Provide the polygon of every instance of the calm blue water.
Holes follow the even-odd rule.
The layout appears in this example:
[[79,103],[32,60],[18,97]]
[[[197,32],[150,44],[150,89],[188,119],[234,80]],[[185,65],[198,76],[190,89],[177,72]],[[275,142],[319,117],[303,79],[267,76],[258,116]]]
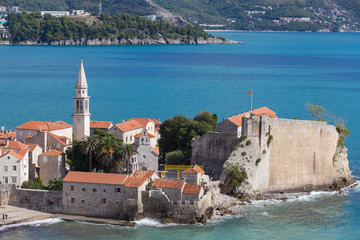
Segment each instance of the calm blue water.
[[[279,117],[309,119],[310,115],[305,111],[304,102],[310,102],[322,105],[336,114],[345,118],[350,131],[347,141],[350,165],[354,175],[360,177],[360,129],[357,124],[360,117],[360,33],[274,33],[218,32],[214,34],[247,43],[243,45],[167,46],[84,46],[58,47],[36,46],[0,46],[0,106],[2,110],[0,124],[12,129],[16,126],[30,120],[61,120],[71,123],[74,89],[81,56],[83,60],[91,97],[90,107],[92,120],[111,120],[116,123],[132,117],[154,117],[163,120],[180,114],[191,118],[203,109],[218,114],[220,119],[250,109],[250,99],[246,92],[253,89],[254,107],[267,106],[276,111]],[[153,223],[132,229],[125,229],[117,227],[68,223],[61,222],[16,228],[0,232],[0,237],[30,239],[46,238],[59,239],[71,238],[94,239],[115,239],[119,238],[136,239],[182,239],[186,238],[207,239],[260,239],[265,238],[330,239],[360,239],[360,193],[356,190],[343,195],[332,195],[320,194],[302,201],[247,207],[243,209],[243,217],[218,221],[201,226],[167,226],[159,227]]]

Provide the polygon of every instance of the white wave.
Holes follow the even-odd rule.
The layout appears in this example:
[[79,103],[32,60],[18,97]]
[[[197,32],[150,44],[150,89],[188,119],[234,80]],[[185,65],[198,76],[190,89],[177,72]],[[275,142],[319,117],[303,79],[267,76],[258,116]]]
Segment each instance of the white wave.
[[49,218],[49,219],[33,221],[34,222],[30,222],[14,224],[5,225],[0,227],[0,232],[7,230],[11,228],[13,228],[25,226],[38,227],[41,225],[51,225],[63,221],[59,218]]
[[174,226],[185,225],[187,224],[168,223],[164,224],[160,222],[162,221],[158,219],[149,218],[145,218],[137,221],[135,221],[136,225],[135,227],[142,226],[162,227]]
[[262,212],[259,214],[263,216],[268,216],[270,214],[266,211]]
[[358,192],[360,189],[360,180],[358,180],[356,181],[352,184],[348,186],[341,189],[342,191],[341,195],[342,193],[342,195],[346,195],[353,191],[354,191]]

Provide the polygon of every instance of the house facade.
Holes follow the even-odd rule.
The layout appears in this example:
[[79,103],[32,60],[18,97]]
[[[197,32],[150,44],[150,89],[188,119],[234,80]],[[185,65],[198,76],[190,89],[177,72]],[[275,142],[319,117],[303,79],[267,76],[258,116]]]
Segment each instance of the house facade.
[[65,154],[59,151],[55,150],[51,150],[46,152],[39,155],[39,176],[45,186],[47,186],[49,181],[50,180],[56,178],[63,178],[65,175],[66,170],[65,167]]

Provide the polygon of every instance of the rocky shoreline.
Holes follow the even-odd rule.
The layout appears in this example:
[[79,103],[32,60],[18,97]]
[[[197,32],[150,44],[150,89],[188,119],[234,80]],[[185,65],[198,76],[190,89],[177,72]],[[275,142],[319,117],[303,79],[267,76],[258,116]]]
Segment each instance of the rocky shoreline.
[[59,45],[64,45],[68,46],[75,45],[87,45],[91,46],[106,45],[169,45],[192,44],[198,44],[202,45],[207,44],[243,44],[243,42],[239,42],[231,40],[221,38],[211,37],[206,39],[204,38],[192,39],[194,38],[186,39],[183,38],[179,39],[169,39],[165,37],[162,37],[158,39],[152,39],[148,38],[144,39],[140,39],[136,38],[132,39],[122,39],[120,40],[116,39],[110,40],[112,39],[85,39],[85,38],[78,40],[71,39],[67,40],[54,41],[49,43],[45,42],[33,41],[11,42],[7,40],[1,40],[0,45],[50,45],[54,46]]

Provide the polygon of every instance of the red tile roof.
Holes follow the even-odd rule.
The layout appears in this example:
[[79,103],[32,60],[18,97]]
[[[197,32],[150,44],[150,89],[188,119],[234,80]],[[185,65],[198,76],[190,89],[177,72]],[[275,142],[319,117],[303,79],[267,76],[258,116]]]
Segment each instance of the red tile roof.
[[7,133],[3,132],[0,132],[0,139],[5,139],[16,138],[16,132],[11,132]]
[[155,154],[160,155],[159,147],[157,146],[154,147],[156,148],[152,148],[152,150]]
[[62,152],[55,150],[50,150],[52,151],[48,151],[39,155],[40,156],[61,156],[62,154]]
[[[263,108],[256,109],[251,112],[257,116],[267,115],[271,118],[275,118],[277,117],[275,112],[266,107],[261,107]],[[242,119],[244,115],[250,113],[250,111],[245,113],[244,113],[231,117],[227,118],[236,125],[240,127],[242,126]]]
[[144,177],[139,177],[129,176],[123,183],[123,184],[125,187],[134,188],[138,188],[144,184],[148,181],[148,178]]
[[108,129],[113,126],[113,123],[110,121],[90,121],[90,128]]
[[182,189],[184,187],[185,183],[186,182],[182,180],[178,180],[160,179],[155,179],[152,185],[153,186],[157,188],[165,188],[178,189]]
[[9,141],[7,146],[6,147],[6,148],[17,149],[27,149],[28,147],[27,145],[17,141]]
[[136,170],[133,174],[134,177],[138,177],[141,178],[146,177],[144,178],[150,179],[155,173],[155,171],[145,170]]
[[42,150],[42,147],[40,145],[36,144],[28,143],[30,144],[26,144],[29,148],[29,152],[32,152],[38,145]]
[[183,193],[184,194],[195,194],[199,195],[201,191],[202,186],[201,185],[187,184],[184,186]]
[[1,151],[0,152],[4,152],[2,153],[4,154],[0,156],[0,158],[7,155],[8,154],[9,154],[15,157],[20,160],[23,159],[28,150],[26,149],[19,150],[18,152],[14,150],[6,151],[5,149],[1,149],[3,150]]
[[129,175],[123,174],[102,173],[86,172],[69,171],[68,173],[63,180],[65,182],[73,182],[88,183],[109,184],[118,185],[122,185],[124,181],[128,176]]
[[[140,138],[143,134],[144,133],[140,133],[134,136],[136,138]],[[147,133],[147,136],[150,138],[155,138],[155,136],[149,133]]]
[[132,118],[123,123],[119,123],[115,125],[122,131],[125,132],[140,128],[144,128],[149,122],[153,122],[156,125],[161,124],[161,122],[155,119],[151,118]]
[[51,131],[69,128],[73,126],[71,125],[61,121],[54,122],[40,121],[30,121],[28,122],[23,124],[15,128],[18,129],[27,129],[36,130]]
[[193,166],[195,167],[186,170],[181,173],[190,174],[196,174],[201,173],[201,175],[204,175],[205,173],[205,171],[197,165]]
[[57,141],[62,145],[64,146],[68,145],[63,141],[61,140],[63,139],[59,139],[61,138],[57,135],[50,132],[48,134],[50,135]]

